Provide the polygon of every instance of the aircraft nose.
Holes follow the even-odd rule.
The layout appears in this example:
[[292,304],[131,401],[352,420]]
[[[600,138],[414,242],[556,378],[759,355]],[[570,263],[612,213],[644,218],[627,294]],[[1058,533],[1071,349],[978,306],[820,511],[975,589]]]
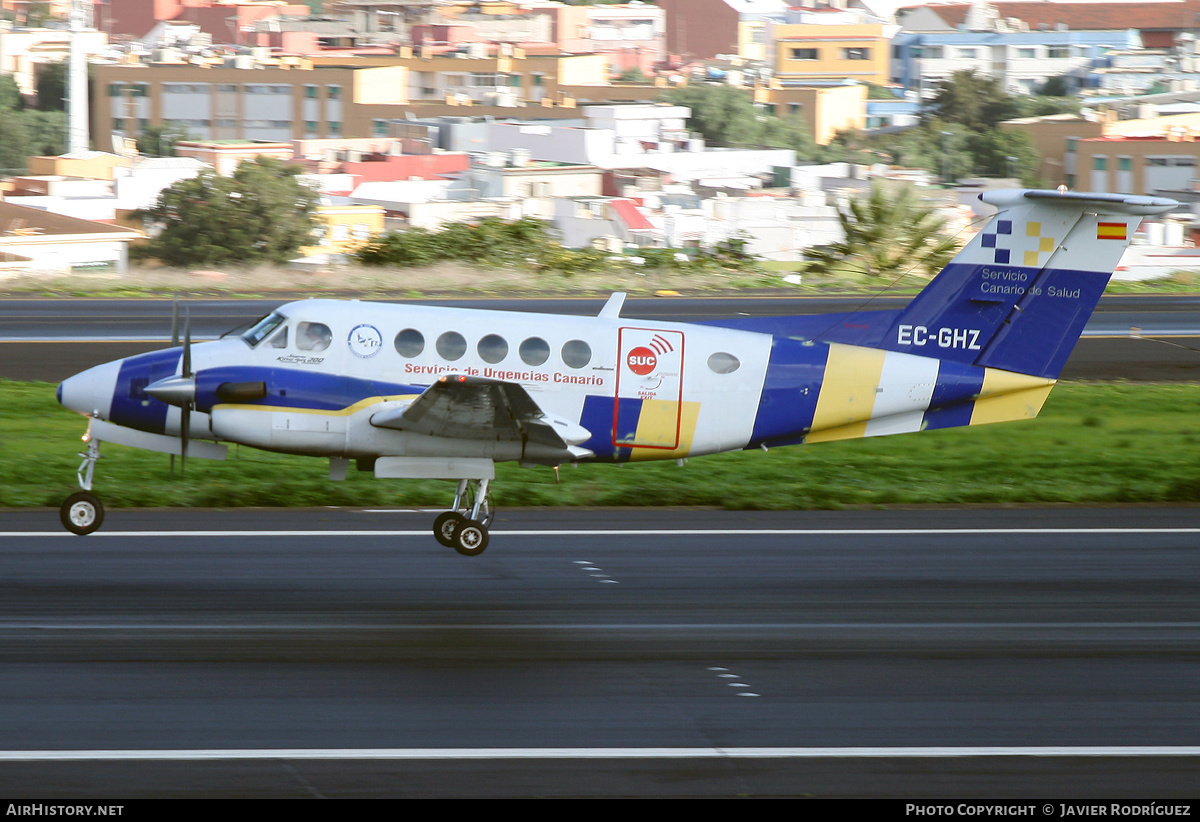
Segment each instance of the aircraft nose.
[[120,361],[114,361],[88,369],[65,380],[59,384],[56,393],[59,403],[70,410],[87,415],[95,415],[103,419],[107,418],[112,401],[120,368]]

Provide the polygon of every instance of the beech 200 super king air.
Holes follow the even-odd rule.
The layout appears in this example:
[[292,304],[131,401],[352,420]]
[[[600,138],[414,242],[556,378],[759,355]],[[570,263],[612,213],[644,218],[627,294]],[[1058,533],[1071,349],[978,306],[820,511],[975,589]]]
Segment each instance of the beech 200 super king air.
[[344,479],[350,461],[382,478],[445,478],[459,481],[452,505],[433,522],[434,537],[468,556],[485,550],[492,511],[488,497],[496,462],[557,466],[565,462],[675,459],[734,450],[883,435],[1030,418],[1038,414],[1140,220],[1178,205],[1172,200],[1140,196],[1009,189],[980,195],[1000,211],[905,309],[826,315],[738,319],[690,324],[621,318],[622,294],[613,295],[596,318],[317,299],[285,304],[240,336],[144,354],[100,365],[67,379],[58,388],[59,403],[90,418],[79,478],[82,489],[62,504],[62,523],[77,534],[98,529],[104,510],[90,488],[101,441],[192,457],[222,459],[228,442],[272,451],[329,458],[331,480]]

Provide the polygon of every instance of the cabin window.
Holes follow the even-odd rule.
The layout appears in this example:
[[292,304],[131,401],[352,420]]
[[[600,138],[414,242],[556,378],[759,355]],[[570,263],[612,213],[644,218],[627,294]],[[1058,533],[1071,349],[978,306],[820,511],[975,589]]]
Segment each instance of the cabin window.
[[408,358],[414,358],[418,356],[423,352],[424,346],[424,338],[421,332],[411,328],[403,330],[395,337],[394,344],[396,351],[402,356]]
[[740,360],[735,356],[725,352],[717,352],[708,357],[708,366],[714,373],[721,374],[727,374],[735,372],[740,366]]
[[273,312],[259,320],[256,324],[242,334],[242,339],[248,343],[252,348],[256,346],[280,325],[285,321],[284,316],[278,313]]
[[477,345],[478,354],[484,361],[493,364],[500,363],[508,355],[508,344],[504,338],[495,334],[490,334],[483,337]]
[[519,354],[523,362],[532,366],[539,366],[546,362],[550,353],[550,348],[547,342],[541,338],[531,337],[522,342],[519,348]]
[[299,350],[317,352],[326,350],[329,346],[332,339],[332,335],[329,327],[321,323],[309,322],[302,322],[297,325],[296,346]]
[[571,340],[564,344],[561,350],[562,359],[565,364],[572,368],[581,368],[585,366],[590,362],[592,354],[590,346],[586,342],[579,340]]
[[466,350],[467,346],[465,338],[460,334],[456,332],[444,332],[437,340],[435,345],[438,353],[444,360],[451,361],[455,361],[462,357]]

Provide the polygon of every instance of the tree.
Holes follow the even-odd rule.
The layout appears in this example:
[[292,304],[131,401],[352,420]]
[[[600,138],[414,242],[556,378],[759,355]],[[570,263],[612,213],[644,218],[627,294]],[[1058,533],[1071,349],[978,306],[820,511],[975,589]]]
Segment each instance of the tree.
[[706,141],[720,146],[743,147],[759,145],[763,129],[750,95],[744,90],[724,84],[703,85],[699,84],[672,90],[661,96],[665,102],[690,108],[689,128],[700,133]]
[[174,184],[165,190],[155,205],[138,213],[146,221],[160,225],[160,229],[145,249],[144,254],[178,266],[258,261],[283,262],[294,256],[302,246],[312,241],[318,198],[316,192],[298,180],[299,166],[287,165],[274,158],[261,157],[240,164],[232,177],[223,177],[208,169],[195,178]]
[[67,61],[62,60],[54,62],[36,64],[35,69],[36,107],[39,111],[65,111],[67,104]]
[[1021,105],[1017,98],[1005,92],[999,80],[979,74],[972,70],[954,72],[951,77],[939,83],[939,88],[928,109],[928,116],[945,122],[958,123],[972,130],[978,130],[995,127],[1001,121],[1021,116]]
[[191,139],[190,133],[186,127],[172,124],[146,126],[136,138],[136,146],[139,153],[145,156],[156,157],[162,157],[175,156],[175,145],[178,141]]
[[845,234],[843,241],[807,251],[805,256],[810,262],[808,270],[815,273],[880,278],[894,278],[910,273],[931,276],[941,270],[957,250],[957,240],[944,234],[945,221],[935,210],[920,203],[915,189],[908,185],[891,185],[875,181],[867,195],[851,199],[847,207],[839,210],[839,219]]

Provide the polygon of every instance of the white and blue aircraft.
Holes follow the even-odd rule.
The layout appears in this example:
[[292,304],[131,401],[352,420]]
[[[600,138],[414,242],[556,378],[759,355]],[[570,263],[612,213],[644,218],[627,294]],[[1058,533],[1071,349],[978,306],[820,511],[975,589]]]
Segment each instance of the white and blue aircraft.
[[58,402],[90,418],[77,491],[60,510],[64,527],[83,535],[100,528],[104,508],[90,490],[101,441],[190,457],[223,459],[227,443],[329,459],[330,479],[344,479],[351,459],[380,478],[445,478],[459,481],[452,505],[433,522],[434,537],[465,555],[480,554],[488,544],[489,490],[496,462],[557,466],[567,462],[677,459],[726,451],[902,433],[1035,417],[1052,388],[1142,216],[1169,211],[1176,201],[1143,196],[1009,189],[980,195],[999,212],[905,308],[834,315],[746,318],[690,324],[623,319],[621,294],[614,294],[596,318],[316,299],[285,304],[239,336],[143,354],[99,365],[60,383]]

